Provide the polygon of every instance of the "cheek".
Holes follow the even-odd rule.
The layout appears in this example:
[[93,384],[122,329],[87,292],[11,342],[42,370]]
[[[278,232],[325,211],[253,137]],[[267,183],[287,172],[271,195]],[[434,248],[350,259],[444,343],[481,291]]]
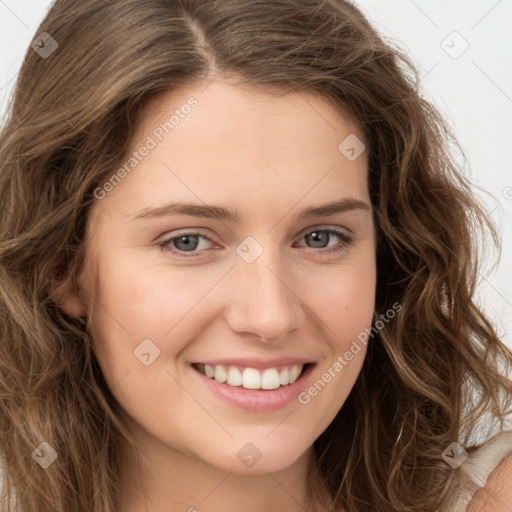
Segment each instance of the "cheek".
[[360,266],[352,266],[340,267],[329,273],[320,273],[314,278],[315,286],[311,286],[303,292],[303,296],[307,298],[308,305],[321,320],[325,328],[325,334],[330,341],[331,347],[338,352],[344,352],[353,340],[366,328],[371,326],[375,307],[376,271],[374,260],[368,256],[367,261],[362,261]]
[[227,269],[218,267],[201,270],[197,267],[185,266],[171,268],[160,261],[148,263],[147,258],[129,256],[120,251],[102,256],[98,269],[98,295],[95,299],[91,328],[96,354],[108,384],[114,385],[129,372],[132,378],[145,367],[137,357],[138,352],[147,353],[149,348],[151,360],[156,356],[155,365],[165,364],[171,368],[175,368],[175,362],[191,340],[199,336],[203,328],[211,319],[213,308],[210,301],[215,301],[215,285],[220,282]]
[[190,266],[172,269],[162,264],[149,265],[135,258],[119,258],[113,260],[104,259],[99,270],[98,289],[98,301],[101,305],[94,319],[97,327],[118,332],[125,338],[129,337],[134,342],[146,338],[163,339],[172,330],[179,330],[182,322],[194,315],[197,310],[196,307],[218,280],[216,271],[204,272],[199,276]]
[[150,418],[159,417],[165,404],[181,403],[197,412],[188,395],[175,382],[173,377],[181,378],[176,372],[174,360],[187,345],[192,334],[193,318],[197,311],[194,307],[212,285],[212,275],[204,280],[190,280],[190,272],[172,272],[160,265],[152,265],[115,254],[102,258],[98,271],[98,289],[91,326],[95,353],[107,384],[114,396],[130,416],[143,424]]
[[321,337],[324,342],[328,341],[328,349],[317,369],[316,377],[299,397],[299,403],[308,410],[310,414],[323,420],[315,425],[315,435],[319,435],[335,417],[353,388],[362,367],[366,353],[373,318],[375,303],[376,271],[374,260],[369,256],[360,260],[361,265],[341,267],[329,275],[319,276],[315,281],[315,287],[311,287],[307,295],[310,307],[318,315],[322,329]]

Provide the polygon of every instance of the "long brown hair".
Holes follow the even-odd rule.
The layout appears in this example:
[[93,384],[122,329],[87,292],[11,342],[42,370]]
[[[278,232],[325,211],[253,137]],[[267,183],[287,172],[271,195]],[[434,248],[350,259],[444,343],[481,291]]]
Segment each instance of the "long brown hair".
[[[432,510],[445,509],[462,481],[461,472],[446,464],[440,454],[456,440],[470,452],[479,420],[485,412],[501,429],[511,404],[512,382],[498,370],[499,361],[509,369],[512,356],[473,299],[478,276],[477,233],[486,233],[497,247],[500,239],[484,208],[478,202],[449,149],[456,142],[437,110],[420,96],[418,74],[406,56],[383,41],[357,8],[345,0],[56,0],[36,33],[49,33],[58,46],[44,35],[49,56],[28,48],[0,137],[0,327],[0,454],[5,465],[2,511],[114,512],[116,508],[117,439],[131,437],[119,417],[119,407],[106,385],[92,349],[92,342],[86,321],[63,314],[55,302],[57,292],[72,285],[84,259],[83,245],[88,209],[95,199],[94,190],[117,169],[130,143],[139,114],[147,100],[158,93],[229,74],[245,85],[318,92],[358,122],[364,133],[369,153],[369,193],[376,213],[378,276],[375,319],[399,302],[402,312],[372,337],[361,374],[338,416],[314,444],[319,469],[329,495],[318,497],[350,512]],[[33,451],[49,449],[48,444],[59,456],[44,472],[35,464]],[[7,501],[12,492],[19,509]]]

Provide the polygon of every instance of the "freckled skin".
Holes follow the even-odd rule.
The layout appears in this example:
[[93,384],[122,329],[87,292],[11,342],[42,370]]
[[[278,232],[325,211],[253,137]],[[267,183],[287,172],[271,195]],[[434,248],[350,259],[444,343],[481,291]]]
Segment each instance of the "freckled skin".
[[[370,211],[355,211],[297,221],[296,215],[307,207],[350,197],[369,203],[366,152],[351,162],[337,148],[350,133],[364,139],[359,129],[320,97],[305,93],[274,96],[262,90],[242,88],[218,78],[208,86],[190,87],[163,94],[148,104],[131,145],[134,151],[141,147],[154,129],[192,96],[199,102],[111,192],[92,206],[88,220],[86,264],[78,280],[85,291],[94,280],[92,262],[97,262],[98,290],[92,321],[96,355],[108,384],[124,412],[139,445],[148,510],[203,510],[228,512],[250,504],[252,510],[303,510],[296,502],[306,503],[306,468],[314,440],[325,430],[345,401],[362,366],[366,350],[361,350],[307,406],[296,401],[272,413],[238,410],[207,390],[190,363],[230,357],[305,357],[317,364],[309,379],[308,388],[345,352],[360,332],[371,325],[375,297],[376,275],[374,228]],[[239,224],[189,216],[132,220],[139,211],[177,201],[212,204],[238,210]],[[145,510],[146,502],[136,484],[133,453],[122,445],[121,511]],[[354,240],[343,251],[327,253],[306,236],[313,228],[336,228],[354,235]],[[198,245],[199,256],[177,255],[157,244],[188,230],[209,237]],[[236,247],[249,235],[264,249],[261,255],[250,264],[236,253]],[[133,353],[144,339],[151,339],[161,354],[147,367]],[[246,467],[236,455],[249,440],[263,456],[253,467]],[[68,297],[67,310],[86,314],[87,294]],[[339,239],[331,235],[328,246],[339,245]]]

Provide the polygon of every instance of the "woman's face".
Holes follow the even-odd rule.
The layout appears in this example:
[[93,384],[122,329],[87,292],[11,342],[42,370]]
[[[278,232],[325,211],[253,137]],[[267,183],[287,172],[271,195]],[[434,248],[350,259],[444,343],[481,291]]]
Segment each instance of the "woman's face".
[[[97,190],[88,221],[86,263],[78,280],[84,293],[76,299],[86,306],[93,299],[92,330],[96,355],[107,382],[146,455],[186,457],[230,472],[261,473],[286,468],[303,456],[336,415],[352,389],[365,357],[365,345],[356,352],[353,342],[372,322],[376,281],[374,228],[367,184],[367,155],[360,130],[323,99],[303,92],[278,96],[216,80],[206,86],[184,88],[153,99],[144,112],[125,166],[107,186]],[[98,287],[94,298],[90,296],[94,279]],[[338,208],[321,209],[338,202]]]

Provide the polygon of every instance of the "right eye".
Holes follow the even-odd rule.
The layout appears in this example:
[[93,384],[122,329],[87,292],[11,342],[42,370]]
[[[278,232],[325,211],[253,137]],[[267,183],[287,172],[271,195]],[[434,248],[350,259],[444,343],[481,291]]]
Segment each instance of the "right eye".
[[[206,236],[196,232],[186,232],[188,233],[183,233],[177,236],[171,237],[164,240],[158,244],[164,250],[169,251],[175,254],[186,257],[196,256],[203,251],[196,250],[201,244],[201,240],[207,240],[211,242],[211,240]],[[192,253],[188,255],[185,253]]]

